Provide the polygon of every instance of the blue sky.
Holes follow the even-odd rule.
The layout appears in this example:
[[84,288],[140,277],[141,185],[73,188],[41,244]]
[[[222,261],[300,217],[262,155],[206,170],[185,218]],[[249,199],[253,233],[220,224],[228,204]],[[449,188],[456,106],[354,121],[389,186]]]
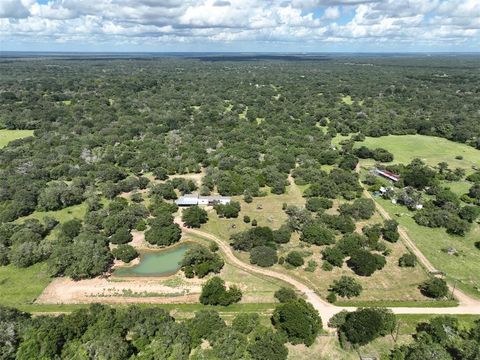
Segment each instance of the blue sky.
[[480,51],[480,0],[245,0],[0,0],[0,50],[5,51],[262,51],[316,52],[329,51],[357,52],[462,51]]

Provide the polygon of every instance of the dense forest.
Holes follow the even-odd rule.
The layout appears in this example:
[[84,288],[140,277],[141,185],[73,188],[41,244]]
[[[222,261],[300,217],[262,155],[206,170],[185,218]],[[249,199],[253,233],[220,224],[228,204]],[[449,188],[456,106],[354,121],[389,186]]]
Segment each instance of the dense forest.
[[[14,142],[0,152],[1,175],[0,220],[11,221],[37,210],[54,210],[81,202],[100,189],[109,198],[120,192],[140,186],[134,178],[149,171],[161,177],[169,174],[199,171],[201,166],[208,168],[201,191],[206,194],[216,186],[220,194],[235,195],[246,193],[257,197],[262,186],[269,185],[276,194],[284,191],[287,174],[298,163],[306,181],[322,177],[318,165],[340,163],[341,152],[331,147],[330,140],[337,133],[359,133],[369,136],[416,133],[439,136],[480,147],[479,81],[475,58],[453,59],[447,57],[417,58],[354,58],[341,57],[311,61],[207,61],[179,58],[80,60],[43,59],[24,61],[4,60],[0,65],[0,124],[7,129],[35,129],[35,136]],[[347,96],[357,101],[350,104],[340,101]],[[343,165],[347,170],[351,163],[344,160]]]

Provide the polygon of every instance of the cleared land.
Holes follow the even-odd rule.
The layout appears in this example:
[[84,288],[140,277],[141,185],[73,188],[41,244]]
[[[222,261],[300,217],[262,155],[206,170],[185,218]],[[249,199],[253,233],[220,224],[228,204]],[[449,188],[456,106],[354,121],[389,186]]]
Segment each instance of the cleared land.
[[[435,166],[442,161],[447,162],[452,169],[456,167],[463,168],[467,170],[471,170],[473,166],[480,167],[480,151],[467,145],[454,142],[441,138],[429,136],[417,135],[392,135],[377,138],[367,137],[364,142],[356,143],[356,147],[364,145],[372,149],[379,147],[386,149],[394,154],[394,163],[408,163],[415,158],[419,158],[426,162],[429,166]],[[462,156],[463,160],[455,159],[456,156]]]
[[[417,225],[412,217],[414,213],[405,207],[393,204],[389,201],[379,198],[374,199],[388,212],[391,217],[398,221],[419,249],[423,253],[436,269],[446,273],[446,278],[449,282],[468,294],[480,298],[480,277],[479,273],[480,253],[473,244],[480,239],[480,225],[473,224],[472,229],[465,237],[455,236],[447,234],[444,228],[430,228]],[[395,155],[394,163],[407,163],[417,156],[431,166],[436,166],[439,162],[446,161],[451,169],[459,167],[471,172],[473,166],[480,167],[480,151],[466,145],[435,137],[416,135],[407,135],[403,136],[390,136],[375,138],[368,137],[364,142],[359,143],[355,146],[365,145],[370,148],[381,147],[387,149]],[[453,182],[443,181],[443,186],[448,187],[459,196],[466,193],[472,184],[466,181],[459,181]],[[441,249],[455,248],[459,255],[449,255]],[[361,160],[362,165],[370,165],[373,161],[367,160]],[[456,155],[461,155],[463,160],[455,159]]]
[[[404,207],[392,204],[391,202],[381,199],[376,199],[381,206],[389,213],[391,217],[398,221],[407,232],[421,251],[429,260],[434,266],[438,270],[445,272],[448,281],[467,293],[480,299],[480,274],[479,270],[480,258],[480,251],[475,248],[474,242],[480,240],[480,225],[474,225],[469,233],[464,237],[455,236],[447,234],[444,228],[430,228],[418,225],[412,218],[413,213]],[[455,248],[459,255],[449,255],[442,250],[450,247]],[[402,214],[398,217],[394,214]]]
[[40,263],[24,269],[18,268],[12,265],[4,266],[0,266],[0,305],[15,306],[32,304],[51,280],[47,273],[47,267],[45,263]]
[[34,131],[32,130],[9,130],[4,129],[0,130],[0,149],[8,145],[11,141],[31,136],[33,136]]
[[[387,258],[387,265],[380,271],[367,278],[357,276],[345,265],[341,268],[336,268],[332,271],[325,271],[321,269],[321,252],[325,247],[312,246],[299,241],[299,234],[294,234],[290,243],[283,245],[278,256],[284,256],[292,250],[298,250],[305,253],[305,266],[296,269],[277,264],[273,266],[272,270],[291,276],[312,288],[324,298],[327,296],[329,287],[333,281],[344,275],[354,276],[360,281],[364,289],[360,297],[342,302],[342,305],[347,305],[351,301],[380,301],[401,302],[410,301],[409,306],[432,306],[438,302],[434,301],[423,296],[417,288],[420,283],[429,277],[421,267],[411,268],[399,268],[398,263],[399,257],[408,251],[403,243],[386,244],[393,251]],[[243,216],[248,215],[252,220],[257,219],[259,226],[268,226],[274,229],[278,228],[288,219],[282,208],[283,203],[302,206],[306,200],[302,196],[302,189],[293,183],[293,179],[289,178],[292,185],[287,187],[286,193],[281,195],[270,194],[261,198],[255,198],[251,204],[245,203],[241,197],[234,198],[241,203],[241,211],[237,219],[225,219],[219,218],[214,210],[209,210],[209,222],[201,227],[203,231],[213,234],[227,243],[232,234],[249,229],[252,225],[243,223]],[[359,229],[367,223],[380,223],[384,220],[377,213],[367,222],[359,222]],[[233,251],[236,257],[249,264],[249,254],[244,252]],[[318,266],[314,272],[305,271],[306,264],[310,260],[314,260]]]

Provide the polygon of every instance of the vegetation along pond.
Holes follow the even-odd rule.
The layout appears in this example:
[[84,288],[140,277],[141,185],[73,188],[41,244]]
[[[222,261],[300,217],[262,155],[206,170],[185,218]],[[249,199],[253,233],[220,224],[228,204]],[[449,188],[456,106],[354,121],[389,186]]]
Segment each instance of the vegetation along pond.
[[191,244],[182,244],[166,250],[152,251],[141,252],[139,265],[120,267],[114,271],[114,275],[121,276],[167,276],[175,273],[181,268],[180,264],[186,251],[193,245]]

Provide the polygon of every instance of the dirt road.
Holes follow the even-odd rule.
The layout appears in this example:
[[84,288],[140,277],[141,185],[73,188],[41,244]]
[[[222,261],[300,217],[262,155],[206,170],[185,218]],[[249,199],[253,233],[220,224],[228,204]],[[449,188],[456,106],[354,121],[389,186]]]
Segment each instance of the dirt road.
[[[246,263],[236,257],[228,243],[211,234],[198,229],[186,228],[181,221],[180,215],[174,219],[181,227],[185,233],[191,233],[215,242],[230,262],[247,271],[278,279],[290,284],[306,296],[307,299],[319,313],[322,318],[324,328],[328,330],[327,323],[330,318],[337,313],[343,310],[354,311],[354,307],[341,307],[333,305],[325,301],[310,287],[292,277],[285,274]],[[480,315],[480,301],[475,299],[456,289],[455,294],[460,306],[455,307],[430,308],[418,307],[399,307],[389,308],[396,314],[469,314]],[[435,271],[434,267],[415,245],[404,229],[399,226],[399,232],[402,239],[417,257],[424,267],[429,271]],[[389,215],[376,201],[377,211],[386,219],[390,219]],[[371,194],[364,190],[366,198],[372,198]],[[294,181],[290,177],[289,181]]]

